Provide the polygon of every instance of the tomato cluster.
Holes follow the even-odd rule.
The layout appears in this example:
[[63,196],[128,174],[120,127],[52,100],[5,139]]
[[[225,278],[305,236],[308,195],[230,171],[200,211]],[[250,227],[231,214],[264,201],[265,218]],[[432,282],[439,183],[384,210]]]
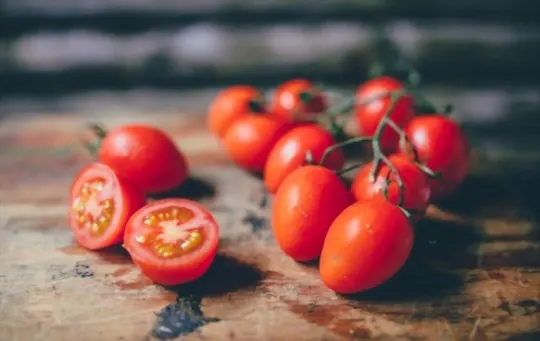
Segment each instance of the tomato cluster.
[[[236,164],[251,172],[262,174],[267,191],[274,194],[272,210],[272,227],[277,244],[285,254],[297,261],[320,259],[319,269],[322,280],[329,288],[340,293],[355,293],[378,286],[393,276],[407,260],[414,243],[414,223],[422,219],[430,202],[452,194],[464,179],[469,170],[470,147],[464,133],[456,122],[444,114],[418,115],[414,108],[414,97],[403,83],[391,77],[383,76],[368,81],[358,87],[351,109],[360,135],[341,142],[332,130],[322,124],[325,117],[335,124],[324,93],[306,79],[295,79],[279,85],[269,104],[261,93],[251,86],[235,86],[222,91],[211,104],[208,116],[208,126],[220,140],[226,152]],[[371,162],[345,167],[344,145],[365,142],[374,157]],[[360,168],[350,186],[343,178],[343,173]]]
[[177,198],[147,201],[147,195],[165,192],[181,186],[188,177],[188,164],[182,152],[164,131],[151,126],[134,124],[122,126],[109,132],[98,129],[97,155],[99,160],[88,165],[76,176],[72,184],[69,197],[69,226],[79,244],[91,250],[99,250],[122,242],[134,262],[146,276],[155,282],[166,285],[174,285],[197,279],[206,272],[216,255],[219,237],[219,229],[215,220],[205,207],[188,199]]

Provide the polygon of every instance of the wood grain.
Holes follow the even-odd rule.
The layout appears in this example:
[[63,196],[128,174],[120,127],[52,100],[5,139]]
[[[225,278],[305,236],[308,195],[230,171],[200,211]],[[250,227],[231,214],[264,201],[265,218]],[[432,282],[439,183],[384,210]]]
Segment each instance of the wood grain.
[[[93,117],[112,126],[131,121],[149,122],[167,129],[187,154],[192,168],[192,179],[174,195],[195,198],[211,208],[221,226],[222,234],[219,255],[210,271],[196,283],[173,288],[154,285],[135,268],[122,248],[112,248],[99,253],[86,251],[75,244],[66,225],[66,203],[67,189],[75,172],[92,159],[77,144],[85,122],[80,116],[46,115],[30,119],[7,117],[0,124],[0,302],[0,333],[2,340],[152,340],[175,336],[175,321],[185,325],[177,331],[187,340],[350,340],[354,339],[389,340],[535,340],[540,338],[540,243],[538,203],[527,195],[540,187],[533,175],[540,169],[520,170],[519,175],[503,172],[504,158],[488,165],[479,158],[474,172],[454,198],[430,208],[429,218],[418,224],[414,253],[400,273],[384,286],[360,295],[344,297],[327,290],[317,276],[317,264],[298,264],[285,257],[276,246],[271,233],[269,215],[272,198],[266,194],[260,179],[249,175],[228,162],[216,140],[205,131],[202,117],[170,113],[135,113]],[[196,325],[188,333],[186,321]]]

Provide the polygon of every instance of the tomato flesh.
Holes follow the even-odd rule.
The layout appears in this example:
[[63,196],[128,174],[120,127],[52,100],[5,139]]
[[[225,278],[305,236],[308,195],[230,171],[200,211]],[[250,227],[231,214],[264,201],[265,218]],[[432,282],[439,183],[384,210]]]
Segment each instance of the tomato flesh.
[[165,285],[175,285],[194,280],[203,275],[211,264],[217,252],[219,233],[217,224],[212,216],[203,206],[187,199],[165,199],[151,203],[135,213],[128,223],[124,239],[124,246],[144,274],[154,282]]
[[69,215],[69,225],[78,243],[89,249],[99,249],[119,243],[122,239],[125,225],[131,214],[144,205],[146,200],[142,192],[130,183],[116,176],[108,166],[98,163],[93,163],[82,170],[76,177],[71,188],[69,201],[71,207]]

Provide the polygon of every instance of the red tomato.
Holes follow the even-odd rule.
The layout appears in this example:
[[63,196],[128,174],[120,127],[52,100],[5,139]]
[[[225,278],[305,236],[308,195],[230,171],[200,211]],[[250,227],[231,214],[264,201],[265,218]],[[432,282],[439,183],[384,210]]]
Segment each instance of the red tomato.
[[[392,78],[384,76],[368,81],[358,88],[356,95],[356,119],[360,135],[365,136],[373,136],[380,122],[391,105],[391,100],[390,95],[384,96],[363,104],[359,104],[368,99],[383,93],[402,89],[403,85],[398,81]],[[414,116],[413,109],[413,100],[409,95],[399,98],[389,118],[396,123],[399,127],[405,127]],[[381,136],[380,143],[382,150],[386,153],[391,153],[397,149],[399,140],[399,135],[389,127],[385,127]]]
[[[424,214],[429,204],[430,196],[430,189],[427,175],[422,172],[418,167],[405,156],[398,154],[394,154],[388,158],[398,172],[403,182],[404,188],[403,194],[404,198],[403,207],[414,212],[414,217],[417,222]],[[401,196],[399,187],[396,182],[396,176],[385,164],[381,164],[375,182],[371,182],[370,178],[370,174],[373,168],[373,161],[361,168],[351,186],[352,192],[357,201],[363,201],[378,196],[384,198],[383,190],[388,175],[391,182],[388,187],[388,200],[394,204],[398,204],[400,200]]]
[[131,184],[120,178],[106,165],[99,163],[92,163],[80,171],[76,176],[71,186],[69,197],[69,203],[71,207],[69,214],[69,226],[72,231],[77,242],[84,247],[92,250],[104,248],[121,242],[123,237],[125,225],[132,214],[146,203],[145,195]]
[[402,266],[406,261],[412,249],[414,233],[412,223],[398,207],[383,199],[375,198],[370,200],[354,203],[343,211],[332,223],[325,240],[321,255],[319,268],[321,277],[326,286],[339,293],[350,294],[359,292],[376,287],[392,277]]
[[207,123],[209,130],[219,137],[223,137],[229,126],[238,118],[253,111],[262,112],[265,104],[262,93],[257,89],[251,86],[243,85],[236,85],[222,90],[214,99],[209,106],[207,119]]
[[135,263],[147,277],[156,283],[164,285],[175,285],[195,280],[200,277],[208,270],[214,259],[217,252],[219,241],[219,228],[213,216],[205,207],[191,200],[184,199],[169,198],[150,203],[139,210],[132,216],[127,225],[124,238],[124,246]]
[[274,235],[279,246],[290,257],[298,261],[306,261],[314,259],[320,256],[325,236],[333,220],[344,209],[353,202],[352,197],[341,178],[330,170],[322,166],[308,165],[294,170],[284,181],[273,200],[272,225]]
[[270,152],[278,140],[289,128],[289,124],[283,120],[272,115],[262,114],[251,114],[238,119],[229,128],[223,139],[223,145],[230,158],[236,163],[247,170],[255,172],[262,172],[264,168],[265,163]]
[[303,79],[292,79],[282,84],[277,88],[273,97],[272,109],[272,113],[290,121],[294,121],[309,116],[319,114],[327,109],[327,104],[325,95],[318,90],[309,80]]
[[443,115],[429,115],[415,118],[406,129],[406,133],[417,152],[420,162],[423,163],[433,171],[442,173],[440,178],[430,180],[431,192],[432,199],[438,199],[452,194],[457,188],[468,174],[470,166],[470,148],[468,140],[457,122]]
[[[322,156],[326,149],[336,143],[332,135],[327,130],[316,124],[309,124],[296,127],[289,131],[280,138],[270,153],[266,162],[264,170],[264,180],[266,187],[270,193],[275,193],[282,182],[291,172],[305,163],[307,151],[310,151],[314,161],[320,162]],[[324,166],[334,170],[339,169],[345,164],[345,158],[342,151],[338,149],[331,153],[326,160]]]
[[185,158],[172,139],[161,130],[150,126],[132,124],[122,126],[107,133],[101,144],[99,155],[100,161],[111,167],[116,173],[137,185],[146,193],[156,193],[170,190],[179,186],[186,180],[188,173],[188,166]]

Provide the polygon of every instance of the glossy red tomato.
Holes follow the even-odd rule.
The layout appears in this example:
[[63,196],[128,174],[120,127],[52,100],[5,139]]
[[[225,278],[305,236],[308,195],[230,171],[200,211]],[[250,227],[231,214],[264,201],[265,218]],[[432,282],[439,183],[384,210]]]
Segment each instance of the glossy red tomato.
[[[264,180],[266,187],[270,193],[275,193],[282,182],[290,173],[305,163],[307,151],[310,152],[315,162],[320,162],[323,154],[327,149],[336,143],[332,135],[327,130],[316,124],[307,124],[296,127],[289,131],[279,139],[269,155],[264,168]],[[329,155],[325,162],[324,166],[334,170],[339,169],[345,164],[345,158],[341,150],[337,149]]]
[[[398,154],[394,154],[389,157],[389,161],[393,164],[402,179],[404,187],[403,194],[403,207],[414,212],[413,216],[417,222],[424,214],[429,204],[430,196],[430,189],[427,175],[421,171],[418,167],[405,156]],[[373,161],[361,168],[351,186],[352,192],[357,201],[363,201],[377,196],[384,198],[383,190],[388,176],[391,181],[388,187],[387,192],[389,201],[397,205],[401,197],[401,193],[396,181],[396,174],[390,171],[389,167],[382,163],[374,183],[370,179],[370,174],[373,168]]]
[[356,293],[376,287],[391,278],[405,263],[412,249],[414,233],[412,223],[398,207],[381,198],[374,198],[369,200],[355,203],[344,210],[332,223],[325,240],[320,259],[320,275],[326,286],[339,293],[346,294]]
[[286,133],[290,126],[286,121],[272,115],[262,114],[250,114],[235,121],[229,128],[223,139],[223,144],[226,151],[230,158],[237,164],[247,170],[258,173],[263,171],[266,160],[272,149],[281,136]]
[[[360,135],[365,136],[373,136],[379,124],[392,103],[390,95],[383,96],[373,100],[366,102],[369,98],[392,91],[403,89],[403,85],[398,81],[392,78],[384,76],[368,81],[358,88],[356,95],[356,119]],[[396,123],[401,128],[405,127],[414,116],[413,109],[413,100],[409,95],[399,98],[389,118]],[[385,127],[381,136],[380,143],[382,150],[386,153],[390,153],[397,150],[399,139],[399,135],[389,127]]]
[[320,113],[327,109],[327,103],[325,95],[307,79],[292,79],[281,84],[276,90],[273,99],[271,112],[274,114],[290,121],[300,120]]
[[147,277],[156,283],[164,285],[175,285],[195,280],[202,276],[209,268],[213,261],[217,252],[219,241],[219,228],[213,216],[205,207],[191,200],[171,198],[152,202],[139,210],[132,216],[127,225],[124,240],[124,246],[135,263]]
[[99,160],[109,166],[119,175],[137,185],[144,193],[156,193],[170,190],[179,186],[185,181],[188,175],[188,165],[184,156],[171,138],[163,131],[157,128],[146,125],[136,124],[129,124],[117,128],[108,132],[102,142],[99,152]]
[[92,250],[104,248],[122,242],[125,226],[131,215],[145,204],[146,200],[142,192],[130,183],[116,176],[112,169],[102,163],[92,163],[80,171],[76,176],[71,186],[69,197],[69,226],[77,242],[84,247]]
[[236,85],[222,90],[214,99],[209,106],[207,119],[207,123],[209,130],[219,137],[223,137],[227,129],[236,119],[254,111],[259,112],[265,111],[265,103],[263,95],[259,90],[251,86],[243,85]]
[[470,145],[464,133],[457,122],[443,115],[434,115],[432,116],[424,116],[415,118],[407,128],[406,133],[416,150],[420,161],[429,167],[433,171],[442,173],[440,178],[430,180],[431,192],[432,199],[437,199],[448,196],[454,192],[468,174],[470,166]]
[[330,170],[321,166],[309,165],[298,168],[287,177],[277,192],[273,202],[272,219],[272,226],[275,238],[280,248],[289,256],[298,261],[307,261],[319,257],[327,231],[335,217],[353,201],[352,197],[341,178]]

